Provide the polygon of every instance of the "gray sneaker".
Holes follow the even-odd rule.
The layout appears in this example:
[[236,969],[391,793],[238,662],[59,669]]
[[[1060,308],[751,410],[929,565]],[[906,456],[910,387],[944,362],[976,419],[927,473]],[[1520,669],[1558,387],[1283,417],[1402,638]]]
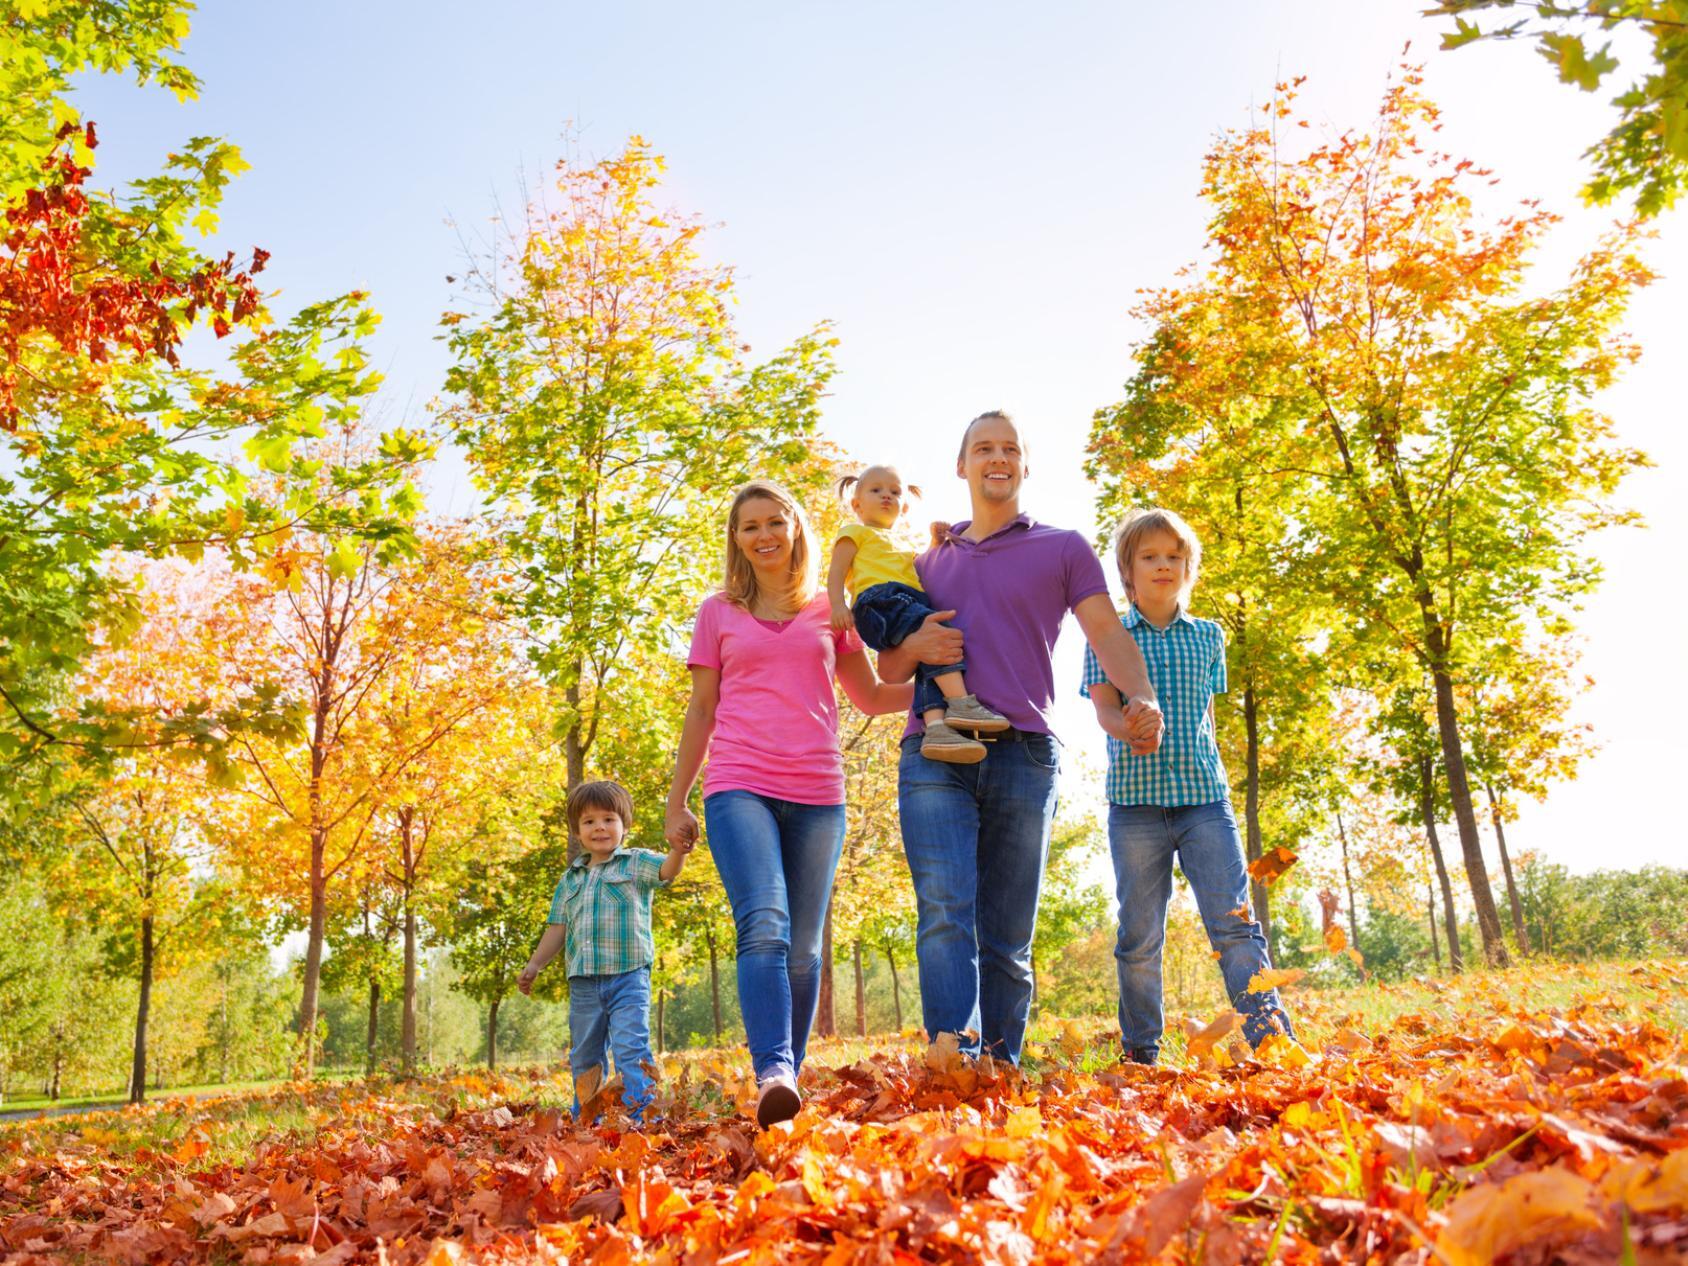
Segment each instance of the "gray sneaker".
[[970,694],[946,701],[945,724],[955,728],[987,733],[997,733],[1010,728],[1010,722],[1006,717],[982,704],[975,695]]
[[981,762],[985,757],[987,751],[982,743],[963,734],[944,721],[927,725],[921,746],[921,752],[926,758],[947,763],[969,764]]

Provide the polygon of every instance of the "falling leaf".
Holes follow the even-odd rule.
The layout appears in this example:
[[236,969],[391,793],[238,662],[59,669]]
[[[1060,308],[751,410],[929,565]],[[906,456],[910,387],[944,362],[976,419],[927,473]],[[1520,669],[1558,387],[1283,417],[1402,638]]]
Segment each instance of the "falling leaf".
[[1279,878],[1298,862],[1298,855],[1289,849],[1281,846],[1264,851],[1261,857],[1249,863],[1247,868],[1249,874],[1254,880],[1263,884],[1270,884]]
[[1303,969],[1295,968],[1280,969],[1272,968],[1261,968],[1249,981],[1246,991],[1250,993],[1257,993],[1294,984],[1301,980],[1306,974]]

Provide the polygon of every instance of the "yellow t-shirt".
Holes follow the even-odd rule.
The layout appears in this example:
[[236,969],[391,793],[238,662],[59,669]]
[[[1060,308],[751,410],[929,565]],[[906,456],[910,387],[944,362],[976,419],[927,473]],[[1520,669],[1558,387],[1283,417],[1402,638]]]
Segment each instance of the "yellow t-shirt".
[[915,565],[916,550],[899,542],[892,531],[858,523],[848,523],[839,530],[838,537],[853,541],[857,548],[846,583],[853,598],[869,587],[880,583],[897,582],[919,589],[921,584]]

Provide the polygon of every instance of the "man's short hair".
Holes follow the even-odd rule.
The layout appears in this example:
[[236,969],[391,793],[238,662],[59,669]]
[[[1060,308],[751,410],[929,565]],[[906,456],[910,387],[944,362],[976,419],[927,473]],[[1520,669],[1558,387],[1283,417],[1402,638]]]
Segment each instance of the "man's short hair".
[[578,835],[579,822],[585,811],[590,808],[613,811],[620,817],[626,829],[631,830],[633,822],[633,805],[629,792],[613,781],[602,780],[582,783],[569,793],[566,809],[567,821],[571,836]]
[[971,431],[975,425],[982,421],[993,420],[1004,421],[1015,427],[1018,434],[1018,425],[1010,413],[1000,409],[992,409],[979,414],[968,423],[961,438],[958,454],[958,463],[964,463]]

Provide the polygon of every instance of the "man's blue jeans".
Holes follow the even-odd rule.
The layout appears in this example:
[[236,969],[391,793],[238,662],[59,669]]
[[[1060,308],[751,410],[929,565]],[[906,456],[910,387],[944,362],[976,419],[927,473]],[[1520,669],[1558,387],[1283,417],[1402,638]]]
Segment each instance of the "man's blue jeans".
[[1119,990],[1119,1021],[1126,1055],[1140,1063],[1156,1061],[1164,1024],[1162,968],[1166,915],[1171,896],[1174,857],[1191,887],[1212,948],[1217,952],[1225,987],[1235,1010],[1244,1017],[1243,1035],[1255,1047],[1273,1032],[1294,1033],[1275,989],[1250,993],[1247,986],[1256,973],[1270,966],[1268,947],[1259,922],[1237,911],[1250,909],[1247,873],[1238,829],[1228,800],[1196,806],[1173,807],[1109,805],[1109,839],[1116,880],[1119,920],[1115,952]]
[[903,840],[918,902],[917,953],[925,1029],[932,1040],[942,1033],[979,1034],[961,1048],[972,1055],[982,1048],[999,1058],[1018,1063],[1032,996],[1031,950],[1040,888],[1055,809],[1060,746],[1051,735],[1027,734],[1017,739],[988,742],[986,760],[969,766],[929,760],[920,755],[920,735],[903,739],[899,770],[899,807]]
[[709,847],[733,911],[740,1004],[755,1075],[759,1081],[778,1073],[794,1076],[801,1069],[819,998],[820,956],[825,916],[845,835],[844,805],[810,805],[764,796],[745,790],[729,790],[708,796],[704,802]]
[[[614,1058],[614,1067],[623,1079],[624,1099],[634,1119],[640,1121],[653,1093],[646,1065],[654,1063],[649,1039],[650,967],[646,966],[620,974],[570,976],[569,980],[570,1066],[576,1085],[587,1072],[597,1066],[607,1081],[606,1043]],[[573,1107],[577,1117],[581,1106],[577,1093]]]

